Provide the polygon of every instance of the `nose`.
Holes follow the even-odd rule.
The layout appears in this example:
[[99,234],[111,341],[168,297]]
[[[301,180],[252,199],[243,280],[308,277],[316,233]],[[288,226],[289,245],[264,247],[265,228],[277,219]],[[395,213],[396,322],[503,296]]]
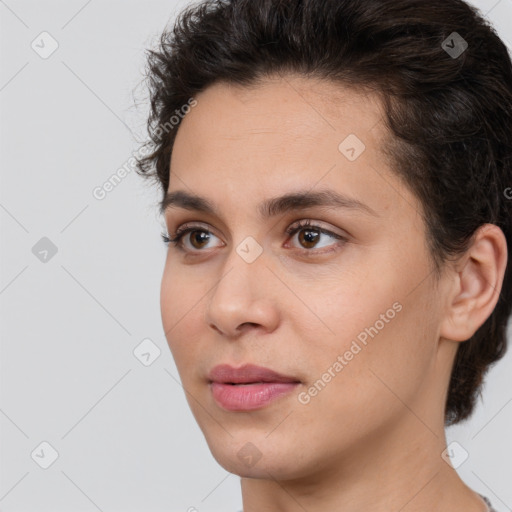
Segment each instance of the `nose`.
[[246,263],[233,248],[232,253],[226,261],[222,268],[222,274],[218,277],[218,282],[210,293],[206,302],[205,315],[206,324],[218,333],[230,338],[235,338],[252,329],[258,329],[264,332],[270,332],[276,329],[279,320],[278,305],[278,281],[265,264],[264,254],[260,255],[254,262]]

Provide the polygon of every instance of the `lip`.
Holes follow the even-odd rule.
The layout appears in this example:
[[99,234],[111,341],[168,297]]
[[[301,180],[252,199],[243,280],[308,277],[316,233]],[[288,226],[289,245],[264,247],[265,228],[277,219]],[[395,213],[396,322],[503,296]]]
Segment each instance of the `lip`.
[[301,383],[297,378],[280,374],[268,368],[249,364],[236,368],[226,364],[214,366],[208,376],[211,391],[214,399],[219,406],[230,411],[248,411],[262,408],[282,396],[289,393]]

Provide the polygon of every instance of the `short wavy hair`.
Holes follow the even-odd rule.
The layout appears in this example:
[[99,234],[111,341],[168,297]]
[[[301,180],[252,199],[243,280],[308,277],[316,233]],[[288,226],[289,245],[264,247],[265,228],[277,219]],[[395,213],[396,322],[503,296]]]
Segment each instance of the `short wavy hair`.
[[499,225],[506,237],[509,254],[502,290],[494,311],[470,339],[460,344],[454,361],[445,407],[445,425],[457,423],[471,416],[487,369],[503,356],[507,348],[506,332],[512,301],[512,276],[510,262],[512,227],[512,66],[507,48],[480,11],[459,0],[207,0],[189,6],[179,15],[172,28],[165,28],[158,41],[158,47],[148,51],[145,78],[150,94],[150,111],[147,123],[149,138],[144,145],[144,156],[137,158],[136,171],[142,176],[155,179],[165,195],[169,184],[171,154],[179,122],[170,130],[162,128],[190,99],[213,83],[221,81],[244,86],[256,85],[272,75],[292,73],[374,91],[382,100],[389,139],[388,151],[393,170],[420,200],[433,267],[439,277],[444,262],[466,251],[478,226],[488,223]]

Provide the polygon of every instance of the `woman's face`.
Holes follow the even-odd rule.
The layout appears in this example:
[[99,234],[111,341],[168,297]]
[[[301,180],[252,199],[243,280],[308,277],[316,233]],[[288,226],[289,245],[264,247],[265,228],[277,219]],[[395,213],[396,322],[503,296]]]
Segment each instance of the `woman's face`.
[[[418,201],[390,170],[381,151],[386,135],[381,108],[375,97],[320,81],[290,76],[249,89],[218,83],[202,92],[179,128],[172,155],[169,193],[181,192],[206,199],[213,211],[203,211],[195,201],[172,200],[164,215],[170,236],[181,226],[195,229],[184,235],[178,248],[170,243],[161,287],[161,309],[164,329],[192,411],[216,460],[230,472],[249,477],[298,478],[315,473],[321,475],[353,457],[376,457],[384,445],[420,443],[441,425],[452,354],[449,349],[439,358],[439,326],[444,308],[442,281],[436,288],[425,240],[425,230]],[[288,379],[246,371],[234,375],[211,371],[220,364],[238,369],[249,364],[270,369]],[[301,194],[302,199],[276,202],[268,209],[264,204],[290,194]],[[323,192],[344,197],[336,204]]]

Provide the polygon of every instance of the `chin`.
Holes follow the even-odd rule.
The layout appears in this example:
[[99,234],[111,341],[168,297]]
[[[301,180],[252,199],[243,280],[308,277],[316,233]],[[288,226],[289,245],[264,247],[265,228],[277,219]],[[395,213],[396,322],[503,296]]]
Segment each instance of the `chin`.
[[288,446],[277,438],[272,442],[263,435],[257,441],[254,436],[241,434],[232,437],[224,435],[222,439],[217,438],[213,439],[206,438],[208,445],[213,456],[216,460],[226,471],[246,478],[286,480],[300,478],[303,471],[299,463],[303,461],[293,446]]

